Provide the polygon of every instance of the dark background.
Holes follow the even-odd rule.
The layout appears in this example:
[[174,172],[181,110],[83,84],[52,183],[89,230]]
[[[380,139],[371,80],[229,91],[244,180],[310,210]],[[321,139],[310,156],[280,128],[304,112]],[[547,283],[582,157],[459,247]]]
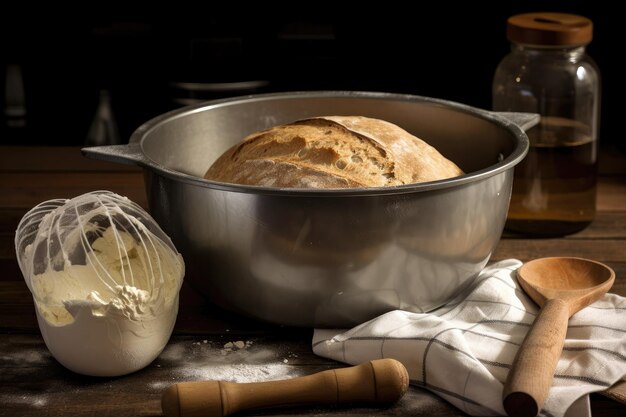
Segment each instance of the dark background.
[[[400,92],[448,99],[483,108],[491,108],[491,79],[498,62],[510,50],[505,34],[506,18],[513,14],[534,11],[555,11],[581,14],[594,20],[594,39],[587,49],[599,66],[603,81],[601,141],[622,146],[624,140],[618,130],[617,98],[625,85],[616,59],[624,45],[617,37],[617,12],[599,2],[531,1],[457,3],[453,2],[401,2],[383,1],[374,9],[358,3],[349,8],[340,2],[297,2],[292,9],[274,7],[265,3],[252,6],[241,3],[189,5],[173,3],[159,9],[155,5],[115,7],[107,3],[91,3],[89,11],[30,8],[4,10],[0,18],[0,108],[5,109],[2,115],[1,144],[83,145],[96,111],[100,89],[108,90],[121,140],[125,143],[135,128],[152,117],[191,101],[261,92],[332,89]],[[26,115],[12,128],[6,114],[6,67],[19,64],[24,84]],[[176,83],[231,83],[252,80],[268,82],[263,88],[225,91],[219,93],[193,92],[175,87]]]

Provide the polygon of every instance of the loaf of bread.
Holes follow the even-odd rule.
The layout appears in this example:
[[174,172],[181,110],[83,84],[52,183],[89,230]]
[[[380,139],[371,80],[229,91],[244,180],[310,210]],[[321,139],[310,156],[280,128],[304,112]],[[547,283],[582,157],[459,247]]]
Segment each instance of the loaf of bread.
[[433,147],[397,126],[386,121],[358,116],[327,116],[307,119],[271,128],[248,136],[240,143],[232,147],[216,160],[206,173],[205,178],[222,182],[284,188],[343,188],[395,186],[444,179],[464,174],[455,164],[444,157]]

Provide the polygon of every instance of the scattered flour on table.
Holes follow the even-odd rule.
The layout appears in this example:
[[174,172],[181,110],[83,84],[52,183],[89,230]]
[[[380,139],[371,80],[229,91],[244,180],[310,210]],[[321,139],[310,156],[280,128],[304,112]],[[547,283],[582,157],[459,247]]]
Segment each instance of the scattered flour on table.
[[39,365],[47,363],[51,360],[51,356],[48,351],[44,351],[40,349],[25,349],[18,352],[14,352],[10,355],[0,355],[0,365],[9,364],[17,364],[22,365],[27,364],[31,366],[35,365]]
[[[170,343],[159,357],[160,363],[165,366],[165,362],[171,361],[176,363],[172,372],[173,381],[162,384],[166,386],[172,383],[197,380],[219,380],[233,382],[255,382],[290,378],[304,374],[298,368],[286,364],[283,353],[264,347],[258,347],[253,340],[236,340],[223,343],[218,343],[211,341]],[[150,386],[155,389],[164,388],[160,383],[154,383]]]
[[27,395],[12,395],[0,394],[0,404],[7,405],[13,405],[28,406],[36,408],[42,408],[46,406],[49,402],[47,395],[35,395],[31,394]]

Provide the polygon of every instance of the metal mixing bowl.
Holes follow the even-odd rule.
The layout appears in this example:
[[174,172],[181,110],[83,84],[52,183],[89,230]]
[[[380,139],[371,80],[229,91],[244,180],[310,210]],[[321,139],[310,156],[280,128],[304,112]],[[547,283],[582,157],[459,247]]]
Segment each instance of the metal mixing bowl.
[[[225,308],[263,320],[287,325],[339,327],[355,325],[395,308],[421,312],[437,308],[463,290],[486,264],[501,236],[509,204],[514,166],[525,156],[529,142],[522,128],[537,123],[538,115],[494,113],[443,100],[396,94],[349,92],[303,92],[251,96],[210,102],[169,112],[137,128],[128,145],[86,148],[82,151],[89,157],[141,165],[145,170],[149,210],[183,255],[187,266],[187,280],[213,302]],[[279,189],[236,185],[203,180],[203,175],[215,159],[231,146],[252,132],[299,119],[323,115],[361,115],[387,120],[427,141],[468,174],[447,180],[394,187],[331,190]]]

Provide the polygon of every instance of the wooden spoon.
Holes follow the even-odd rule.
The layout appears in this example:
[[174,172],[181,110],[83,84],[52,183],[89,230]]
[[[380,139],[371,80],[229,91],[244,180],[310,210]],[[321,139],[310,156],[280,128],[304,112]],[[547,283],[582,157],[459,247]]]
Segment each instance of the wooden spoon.
[[508,415],[516,417],[536,416],[542,407],[551,386],[558,360],[562,351],[567,330],[569,317],[600,298],[611,288],[615,279],[615,273],[610,267],[598,262],[580,258],[553,257],[537,259],[524,264],[517,272],[517,279],[524,291],[541,307],[540,311],[519,350],[504,386],[503,397],[503,405]]

